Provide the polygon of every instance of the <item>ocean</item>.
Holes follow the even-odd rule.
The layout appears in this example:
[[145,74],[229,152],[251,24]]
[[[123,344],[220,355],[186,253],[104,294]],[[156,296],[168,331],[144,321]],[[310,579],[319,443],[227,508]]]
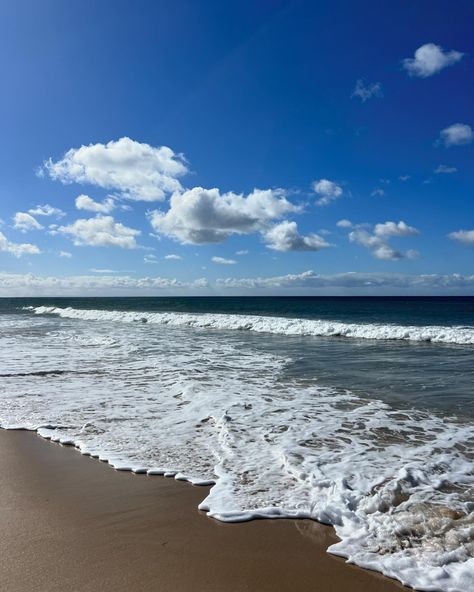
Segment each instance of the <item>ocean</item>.
[[308,518],[333,525],[340,540],[328,550],[360,566],[376,570],[418,589],[465,592],[474,588],[474,298],[311,298],[49,298],[0,300],[0,426],[36,430],[42,437],[78,447],[82,453],[108,461],[115,469],[170,476],[197,484],[214,485],[199,507],[215,519],[231,522],[260,518]]

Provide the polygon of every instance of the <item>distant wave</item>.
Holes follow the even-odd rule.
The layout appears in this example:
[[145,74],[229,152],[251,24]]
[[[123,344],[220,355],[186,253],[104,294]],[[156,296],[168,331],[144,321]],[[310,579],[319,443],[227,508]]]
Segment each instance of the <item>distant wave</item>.
[[160,313],[103,310],[86,310],[71,308],[41,306],[24,308],[38,314],[54,314],[66,318],[101,321],[130,322],[145,322],[153,324],[227,330],[236,330],[296,336],[315,336],[381,340],[395,340],[469,345],[474,343],[474,327],[456,326],[414,326],[390,324],[352,323],[335,321],[249,315],[168,312]]

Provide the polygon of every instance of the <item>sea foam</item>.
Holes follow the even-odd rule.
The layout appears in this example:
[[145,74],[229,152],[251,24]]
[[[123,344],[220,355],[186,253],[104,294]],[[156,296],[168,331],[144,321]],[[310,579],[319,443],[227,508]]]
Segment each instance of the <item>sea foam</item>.
[[359,324],[334,321],[279,317],[271,317],[252,315],[194,313],[181,313],[175,312],[159,313],[77,309],[69,307],[62,308],[58,307],[38,306],[40,307],[25,307],[37,314],[54,314],[66,318],[103,321],[134,322],[145,322],[178,327],[183,326],[229,330],[235,330],[272,333],[281,335],[337,337],[383,340],[399,340],[467,345],[474,344],[474,327],[458,326],[408,326],[392,324],[381,324],[373,323]]
[[[237,328],[239,316],[105,312],[43,307],[33,309],[39,316],[23,315],[17,319],[18,328],[0,335],[0,359],[3,370],[0,420],[2,427],[36,429],[44,437],[78,447],[83,453],[105,460],[117,469],[168,475],[198,484],[214,484],[200,508],[216,519],[230,522],[258,518],[309,518],[333,525],[340,540],[328,550],[361,566],[374,569],[421,590],[461,592],[474,588],[474,518],[472,458],[474,428],[460,419],[439,417],[416,409],[394,409],[382,401],[361,397],[347,390],[324,387],[285,373],[291,358],[253,346],[235,330],[223,334],[207,328]],[[267,318],[257,327],[279,326],[281,319]],[[143,318],[153,325],[132,323]],[[42,317],[41,312],[59,315]],[[221,327],[219,319],[231,325]]]

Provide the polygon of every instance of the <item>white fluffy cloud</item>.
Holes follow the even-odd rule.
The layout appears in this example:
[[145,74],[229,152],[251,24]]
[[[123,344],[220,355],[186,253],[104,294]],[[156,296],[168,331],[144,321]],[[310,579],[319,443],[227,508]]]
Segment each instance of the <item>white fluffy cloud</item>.
[[423,45],[416,50],[413,58],[408,58],[403,60],[403,66],[410,76],[425,78],[429,77],[437,73],[443,69],[460,61],[464,54],[458,51],[453,50],[449,51],[444,51],[440,46],[433,43],[428,43]]
[[323,248],[330,247],[329,243],[320,236],[316,234],[303,235],[299,234],[296,222],[284,221],[270,229],[264,233],[264,240],[269,248],[278,251],[317,251]]
[[376,224],[371,232],[364,228],[359,226],[349,233],[349,240],[365,247],[370,250],[375,258],[390,261],[394,261],[406,258],[414,258],[419,255],[416,251],[410,250],[403,252],[394,249],[388,242],[391,237],[404,237],[417,235],[419,232],[416,228],[409,226],[403,221],[397,223],[389,221],[388,222]]
[[460,230],[451,233],[447,236],[451,239],[461,243],[467,246],[474,246],[474,230]]
[[472,129],[468,124],[456,123],[445,128],[440,132],[440,136],[438,142],[443,144],[447,147],[470,144],[474,139],[474,133]]
[[99,215],[95,217],[87,219],[78,219],[74,223],[67,226],[60,226],[56,232],[66,235],[71,236],[75,245],[102,246],[114,246],[129,249],[137,248],[136,238],[140,233],[140,231],[127,227],[120,223],[115,221],[112,216],[105,216]]
[[360,98],[363,103],[364,103],[369,99],[373,97],[381,98],[383,96],[381,84],[379,82],[373,83],[366,83],[364,79],[358,79],[355,87],[351,95],[351,98],[356,97]]
[[88,196],[81,193],[75,200],[75,205],[78,210],[84,210],[93,212],[98,213],[102,213],[106,214],[112,212],[115,208],[115,203],[113,199],[107,198],[101,202],[97,202]]
[[183,157],[166,146],[155,147],[145,143],[140,143],[127,137],[115,141],[111,141],[106,144],[97,143],[70,149],[60,160],[54,161],[51,158],[44,163],[42,171],[47,173],[51,178],[66,184],[72,183],[89,184],[114,191],[124,199],[150,201],[163,200],[166,194],[181,190],[181,185],[178,179],[188,171]]
[[4,234],[0,231],[0,251],[3,252],[9,253],[13,255],[18,258],[24,255],[33,255],[41,253],[40,249],[35,245],[28,243],[14,243],[8,240]]
[[211,189],[196,187],[182,193],[174,193],[170,200],[170,207],[166,213],[156,210],[149,213],[150,222],[155,232],[166,235],[184,244],[205,244],[222,242],[232,235],[237,234],[248,234],[264,230],[268,227],[271,221],[279,219],[288,213],[301,211],[301,207],[295,205],[288,201],[281,190],[255,190],[246,196],[229,192],[222,195],[217,188]]
[[341,197],[343,193],[341,186],[334,182],[327,179],[320,179],[312,183],[312,190],[321,197],[317,200],[316,204],[320,206],[324,206],[329,204],[333,201]]
[[182,258],[180,255],[174,254],[167,254],[169,255],[165,255],[164,259],[169,260],[182,260]]
[[52,206],[48,204],[38,205],[34,208],[28,210],[28,213],[34,216],[45,216],[49,217],[50,216],[61,217],[65,216],[65,212],[58,208]]
[[451,167],[446,165],[440,164],[434,171],[435,174],[452,174],[458,171],[456,167]]
[[59,256],[63,258],[72,258],[72,254],[68,251],[61,250],[59,253]]
[[14,223],[13,228],[25,232],[32,230],[40,230],[44,227],[32,216],[28,213],[24,212],[17,212],[13,218]]
[[232,259],[229,259],[217,256],[213,256],[211,260],[215,263],[217,264],[226,265],[233,265],[237,263],[238,262]]

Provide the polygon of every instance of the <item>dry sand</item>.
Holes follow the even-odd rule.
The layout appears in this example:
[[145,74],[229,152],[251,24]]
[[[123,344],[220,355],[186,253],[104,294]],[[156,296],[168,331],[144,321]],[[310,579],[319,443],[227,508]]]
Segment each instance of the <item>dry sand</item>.
[[119,472],[96,460],[82,456],[76,450],[45,441],[33,433],[0,430],[0,591],[5,592],[156,592],[192,592],[204,590],[211,592],[259,591],[296,592],[399,592],[407,589],[383,576],[345,564],[343,559],[326,554],[325,548],[336,539],[331,528],[306,520],[261,520],[238,524],[224,524],[209,518],[196,508],[208,490],[165,478]]

